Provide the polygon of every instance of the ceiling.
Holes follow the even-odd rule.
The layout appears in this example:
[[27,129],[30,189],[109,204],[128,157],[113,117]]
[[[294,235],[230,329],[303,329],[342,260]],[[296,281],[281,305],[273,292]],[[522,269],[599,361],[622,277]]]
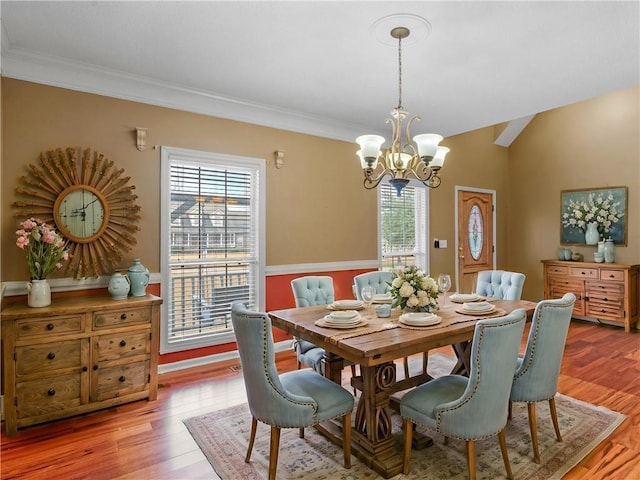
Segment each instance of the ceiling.
[[414,133],[434,132],[448,136],[512,120],[640,84],[640,1],[543,2],[449,1],[444,2],[360,1],[107,2],[99,1],[1,2],[2,40],[1,71],[4,76],[350,141],[361,133],[388,133],[384,120],[398,101],[397,47],[385,45],[372,34],[372,25],[379,19],[396,13],[423,16],[432,26],[427,38],[409,45],[410,36],[403,46],[403,107],[423,119],[412,128]]

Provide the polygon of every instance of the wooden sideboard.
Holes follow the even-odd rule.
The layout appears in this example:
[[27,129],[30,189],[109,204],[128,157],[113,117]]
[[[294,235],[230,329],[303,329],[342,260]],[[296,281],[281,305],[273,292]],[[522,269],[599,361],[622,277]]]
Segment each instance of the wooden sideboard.
[[544,299],[563,297],[564,293],[573,292],[576,296],[576,301],[573,312],[573,316],[619,323],[629,332],[639,319],[640,285],[639,277],[640,265],[627,265],[612,263],[579,262],[548,260],[543,260],[544,270]]
[[18,428],[34,424],[96,410],[146,398],[154,401],[157,397],[157,371],[159,348],[159,325],[161,298],[151,295],[116,301],[107,296],[92,296],[55,299],[49,307],[30,308],[24,303],[8,305],[1,313],[4,391],[5,432],[9,435],[15,434]]

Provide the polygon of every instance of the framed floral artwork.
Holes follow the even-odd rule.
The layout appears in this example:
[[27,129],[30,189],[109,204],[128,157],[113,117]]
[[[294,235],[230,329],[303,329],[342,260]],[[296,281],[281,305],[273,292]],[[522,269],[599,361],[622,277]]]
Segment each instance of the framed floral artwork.
[[565,190],[561,192],[561,245],[586,245],[585,234],[589,224],[595,223],[601,241],[611,236],[615,244],[627,246],[627,201],[628,191],[627,187],[606,187],[576,190]]

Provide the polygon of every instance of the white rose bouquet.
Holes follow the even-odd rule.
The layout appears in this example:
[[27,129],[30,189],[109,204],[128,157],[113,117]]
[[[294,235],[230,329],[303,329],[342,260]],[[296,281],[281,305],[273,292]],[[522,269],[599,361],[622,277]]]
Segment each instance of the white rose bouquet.
[[565,228],[575,228],[586,232],[587,224],[595,222],[601,238],[610,233],[611,229],[617,224],[624,215],[620,202],[615,202],[613,197],[610,193],[606,196],[599,194],[590,193],[586,200],[570,200],[562,216],[562,223]]
[[389,292],[393,299],[393,306],[403,308],[414,308],[418,310],[426,310],[437,307],[438,286],[437,282],[415,266],[409,266],[404,268],[394,270]]

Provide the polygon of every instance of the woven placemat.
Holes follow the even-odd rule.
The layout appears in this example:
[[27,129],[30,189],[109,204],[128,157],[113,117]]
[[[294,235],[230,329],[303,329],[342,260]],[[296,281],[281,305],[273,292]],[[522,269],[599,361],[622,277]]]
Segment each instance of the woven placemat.
[[485,319],[505,316],[507,314],[506,310],[501,309],[497,309],[484,315],[468,315],[464,314],[460,317],[461,312],[456,311],[456,315],[453,315],[445,310],[440,311],[439,314],[443,321],[435,325],[423,326],[412,326],[401,323],[398,320],[398,326],[401,328],[413,329],[418,330],[444,328],[454,324],[465,323]]

